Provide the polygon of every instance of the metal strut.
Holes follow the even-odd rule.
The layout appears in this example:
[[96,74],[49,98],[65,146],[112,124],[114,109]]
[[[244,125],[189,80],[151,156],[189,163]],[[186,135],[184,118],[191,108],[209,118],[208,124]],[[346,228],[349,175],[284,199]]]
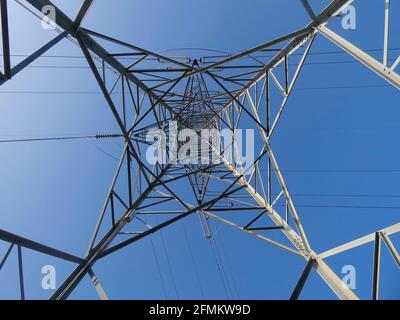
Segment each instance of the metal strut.
[[[9,80],[66,37],[77,41],[113,116],[122,133],[94,136],[98,139],[123,137],[125,144],[117,168],[96,225],[85,256],[81,258],[10,233],[0,230],[0,239],[11,244],[0,262],[1,271],[15,244],[17,248],[21,299],[25,299],[24,273],[22,247],[75,263],[77,267],[58,288],[50,299],[66,299],[76,288],[85,275],[89,276],[100,298],[106,300],[108,296],[93,269],[96,262],[195,213],[200,213],[206,235],[209,217],[305,259],[308,263],[290,298],[298,299],[313,267],[340,299],[359,299],[325,263],[325,258],[368,242],[375,241],[373,288],[373,299],[379,298],[380,248],[382,238],[396,262],[400,266],[399,254],[388,236],[399,231],[396,225],[321,254],[314,251],[272,148],[271,141],[286,107],[317,34],[321,34],[349,53],[397,88],[400,88],[400,76],[395,70],[400,63],[400,56],[392,66],[388,66],[390,42],[390,1],[386,0],[383,61],[378,61],[326,27],[330,20],[352,3],[352,0],[333,0],[318,15],[307,0],[300,0],[312,21],[303,28],[250,49],[209,63],[195,59],[193,63],[161,55],[83,27],[84,19],[93,4],[94,0],[84,0],[76,18],[70,18],[49,0],[25,0],[39,13],[44,6],[51,5],[56,9],[55,22],[62,32],[52,40],[16,66],[11,67],[7,1],[1,0],[1,4],[4,74],[0,74],[0,86]],[[234,164],[225,157],[225,151],[211,143],[212,150],[222,162],[205,165],[177,162],[146,164],[143,159],[146,134],[158,129],[165,129],[169,121],[176,121],[179,129],[193,129],[198,135],[202,129],[228,129],[235,132],[244,116],[259,130],[262,143],[262,150],[246,175],[238,171]],[[245,227],[221,217],[216,212],[251,211],[258,213]],[[197,203],[193,205],[172,186],[177,180],[186,182]],[[282,233],[291,243],[287,246],[257,232],[271,232],[276,231]],[[109,53],[96,39],[121,47],[128,52]],[[169,215],[161,222],[151,227],[142,216]],[[144,231],[129,233],[123,231],[126,225],[138,223],[145,227]],[[112,95],[119,82],[122,89],[122,106],[118,106]],[[290,72],[292,54],[303,50],[294,72]],[[281,100],[275,109],[272,105],[271,90],[274,85]],[[119,77],[112,88],[108,87],[107,68]],[[268,217],[274,226],[266,227],[254,226],[262,217]],[[275,174],[279,195],[273,200],[271,176]],[[127,190],[124,195],[116,189],[119,179],[125,179]],[[180,207],[176,210],[161,210],[160,206],[173,201]],[[270,50],[275,52],[267,61],[261,61],[257,54]],[[260,174],[260,162],[265,159],[268,165],[267,178]],[[277,201],[284,201],[285,216],[276,209]],[[129,67],[120,62],[121,57],[133,59]],[[150,67],[141,65],[154,61],[164,66]],[[130,238],[118,241],[120,234],[133,234]],[[245,200],[239,199],[239,192],[247,193]],[[217,194],[212,194],[212,185],[218,185]],[[266,115],[264,120],[262,113],[264,106]],[[149,198],[158,200],[149,204]],[[167,159],[173,160],[170,152]],[[130,111],[133,115],[128,123]],[[101,233],[107,223],[106,232]],[[183,80],[185,91],[181,90]],[[235,141],[231,147],[235,151]]]

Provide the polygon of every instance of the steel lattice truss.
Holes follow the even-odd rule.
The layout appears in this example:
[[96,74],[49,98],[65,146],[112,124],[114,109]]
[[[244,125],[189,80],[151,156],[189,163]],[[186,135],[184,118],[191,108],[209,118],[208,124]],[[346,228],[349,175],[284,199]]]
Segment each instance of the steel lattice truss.
[[[309,272],[313,267],[340,299],[357,299],[357,297],[325,263],[323,259],[375,240],[374,298],[378,298],[380,244],[382,238],[400,267],[399,254],[388,236],[400,231],[400,223],[350,243],[321,254],[314,252],[286,184],[270,143],[308,54],[317,35],[321,34],[349,53],[394,86],[400,89],[400,75],[395,71],[400,59],[392,66],[388,66],[390,2],[386,0],[384,52],[383,62],[378,61],[329,29],[326,25],[353,1],[351,0],[333,0],[321,13],[314,13],[307,0],[302,2],[312,20],[306,27],[227,58],[204,61],[175,58],[160,55],[82,27],[82,21],[94,0],[85,0],[77,17],[73,20],[56,7],[56,22],[59,33],[54,39],[18,65],[11,66],[7,12],[7,0],[1,0],[2,30],[4,57],[4,70],[1,74],[0,86],[5,83],[62,40],[68,38],[79,45],[125,139],[125,146],[91,240],[85,257],[80,258],[4,231],[0,231],[0,239],[11,244],[0,264],[0,270],[15,245],[18,251],[21,289],[21,297],[24,297],[21,247],[23,247],[75,263],[76,268],[54,293],[51,299],[66,299],[86,274],[91,278],[101,298],[108,298],[92,269],[96,262],[129,245],[193,214],[200,214],[206,235],[209,219],[214,219],[309,261],[291,298],[296,299],[299,295]],[[144,159],[146,145],[145,136],[151,130],[163,128],[173,119],[180,127],[196,129],[209,128],[234,130],[250,126],[257,129],[259,145],[258,153],[249,175],[240,174],[232,163],[225,160],[221,163],[206,165],[170,164],[149,166]],[[251,211],[254,216],[246,223],[232,221],[219,213]],[[107,73],[111,71],[123,85],[122,100],[117,103],[111,94],[116,84],[107,78]],[[176,183],[186,183],[195,196],[197,203],[193,204],[175,191]],[[32,11],[40,14],[44,6],[53,4],[47,0],[26,0]],[[268,234],[272,229],[282,233],[289,240],[288,245],[269,238]],[[160,217],[155,225],[148,223],[153,215]],[[278,196],[273,196],[272,185],[279,186]],[[164,203],[170,203],[174,210],[165,211]],[[136,232],[127,237],[126,225]],[[260,53],[273,52],[269,58],[260,57]],[[267,169],[267,174],[261,174],[261,168]],[[289,61],[297,67],[289,69]],[[114,52],[105,48],[112,46]],[[121,62],[120,57],[129,58]]]

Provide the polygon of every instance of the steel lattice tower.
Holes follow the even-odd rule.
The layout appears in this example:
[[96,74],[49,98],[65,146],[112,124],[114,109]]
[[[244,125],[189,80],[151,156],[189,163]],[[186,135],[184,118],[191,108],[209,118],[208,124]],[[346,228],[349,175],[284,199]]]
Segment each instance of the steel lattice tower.
[[[270,143],[306,60],[316,36],[324,36],[400,90],[400,76],[396,71],[400,58],[392,66],[388,65],[390,13],[390,0],[385,0],[384,60],[379,61],[328,28],[329,22],[351,4],[353,0],[333,0],[321,13],[315,13],[307,0],[301,0],[312,21],[303,28],[245,51],[217,61],[188,61],[164,56],[94,31],[83,28],[81,24],[94,0],[85,0],[76,18],[69,17],[48,0],[22,0],[39,16],[45,6],[53,6],[55,10],[55,23],[59,32],[55,38],[19,64],[12,66],[9,45],[9,25],[7,15],[7,0],[1,0],[1,11],[4,69],[1,74],[0,86],[8,81],[58,43],[68,38],[79,46],[120,129],[125,145],[86,254],[81,258],[5,231],[0,229],[0,239],[11,244],[0,264],[0,271],[14,247],[18,249],[21,295],[24,299],[21,247],[26,248],[75,263],[77,267],[58,288],[50,299],[66,299],[87,274],[92,280],[101,299],[106,299],[107,295],[92,270],[96,262],[190,215],[199,214],[205,233],[209,237],[208,220],[214,219],[306,260],[307,265],[291,297],[297,299],[310,272],[313,268],[340,299],[359,299],[325,263],[326,258],[370,242],[375,242],[373,298],[378,298],[380,253],[381,240],[387,245],[396,262],[400,266],[399,255],[389,236],[400,231],[400,223],[320,254],[314,251],[288,188]],[[227,129],[232,131],[249,126],[257,131],[259,144],[255,160],[248,175],[241,174],[233,164],[221,156],[222,162],[196,165],[181,163],[156,164],[150,167],[144,158],[146,145],[145,136],[152,130],[165,129],[170,121],[175,121],[180,129]],[[106,74],[110,71],[123,83],[122,101],[117,102],[112,97]],[[255,212],[246,224],[235,223],[219,213],[250,211]],[[196,200],[194,204],[175,191],[177,182],[185,184]],[[272,239],[267,234],[273,230],[280,232],[288,241],[288,245]],[[128,225],[138,231],[127,239],[119,237]],[[253,55],[270,50],[274,55],[266,61],[262,61]],[[145,221],[153,215],[160,217],[159,224],[151,225]],[[106,43],[120,49],[112,53],[99,43]],[[165,210],[165,203],[173,203],[177,210]],[[121,56],[133,59],[124,65],[119,59]],[[297,66],[289,69],[289,61]],[[272,90],[279,93],[273,98]],[[125,187],[121,191],[121,180]],[[278,196],[272,192],[274,186]]]

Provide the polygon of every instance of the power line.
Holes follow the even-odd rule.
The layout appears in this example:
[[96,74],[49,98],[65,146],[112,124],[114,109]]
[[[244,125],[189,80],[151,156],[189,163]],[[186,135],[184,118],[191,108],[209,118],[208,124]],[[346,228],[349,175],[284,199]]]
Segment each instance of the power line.
[[3,143],[9,144],[14,143],[19,143],[42,142],[47,142],[79,140],[85,140],[93,145],[97,150],[116,161],[119,161],[119,159],[102,148],[92,141],[93,138],[97,140],[102,139],[109,139],[123,137],[119,134],[111,134],[106,135],[102,134],[100,135],[75,136],[63,137],[40,138],[15,139],[5,140],[0,140],[0,144]]
[[[69,66],[47,65],[28,65],[30,66],[26,66],[26,68],[48,69],[90,69],[90,67],[88,66]],[[349,64],[359,64],[359,61],[355,60],[343,60],[341,61],[330,61],[312,62],[308,62],[304,63],[304,66],[325,65]],[[397,59],[391,59],[387,60],[393,62]],[[289,66],[297,66],[297,64],[289,64]],[[225,67],[221,66],[217,68],[220,69],[225,69],[223,68]],[[0,67],[5,67],[2,65],[0,65]],[[260,68],[262,67],[260,64]]]
[[[400,169],[282,169],[281,172],[290,173],[400,173]],[[268,171],[265,169],[259,169],[259,171],[264,172]]]
[[185,241],[187,245],[191,259],[192,264],[195,275],[200,291],[201,295],[203,299],[205,298],[204,291],[202,284],[200,280],[200,276],[196,263],[193,252],[192,247],[190,243],[188,232],[186,228],[186,223],[184,220],[181,225],[182,227],[185,239]]
[[[319,51],[311,52],[307,55],[313,56],[311,55],[320,55],[341,54],[348,54],[346,51],[342,50],[337,50],[335,51]],[[232,56],[227,54],[225,55],[221,55],[205,56],[205,58],[210,58],[208,59],[215,58],[226,58],[230,56]],[[379,48],[372,48],[370,49],[365,49],[362,51],[367,52],[383,52],[383,49]],[[270,58],[274,56],[275,55],[271,54],[269,55],[252,55],[252,57],[261,58]],[[400,48],[395,47],[397,48],[390,48],[389,51],[399,51],[400,49]],[[294,53],[293,56],[300,56],[303,54],[299,53]],[[268,52],[268,49],[264,50]]]
[[[318,170],[320,169],[314,170],[310,169],[312,170],[302,169],[304,170],[281,170],[282,172],[291,173],[400,173],[400,170],[396,169],[344,169],[324,169]],[[266,170],[262,170],[260,171],[264,171]]]
[[90,143],[99,151],[110,158],[118,162],[121,160],[119,159],[115,156],[105,150],[99,146],[93,141],[89,139],[86,140]]
[[393,87],[390,85],[371,85],[367,84],[365,85],[354,85],[334,86],[316,87],[312,87],[294,88],[293,91],[303,91],[314,90],[312,91],[319,90],[329,90],[348,89],[361,89],[376,88],[380,88]]
[[[85,59],[84,55],[43,55],[39,57],[40,59],[44,58],[67,59]],[[308,53],[310,56],[317,55],[325,55],[344,54],[348,53],[340,49],[335,51],[317,51]],[[216,55],[202,56],[207,59],[213,58],[225,58],[231,56],[229,53],[224,55]],[[384,50],[376,47],[371,49],[366,49],[362,51],[366,52],[381,52]],[[18,57],[25,58],[31,56],[28,54],[11,54],[10,57]],[[270,58],[275,55],[271,54],[269,55],[256,55],[257,58]],[[132,60],[132,58],[126,57],[116,57],[116,59],[121,60]],[[389,51],[399,51],[400,48],[390,48]],[[167,56],[172,58],[176,56]],[[191,48],[187,48],[187,50],[191,50]],[[0,53],[0,57],[4,56]],[[302,55],[300,54],[293,54],[296,55]],[[200,48],[194,48],[198,50]],[[210,50],[209,48],[205,50]],[[156,60],[158,59],[153,59]]]
[[311,131],[311,132],[318,131],[346,131],[363,130],[367,131],[372,130],[395,130],[400,129],[400,126],[384,126],[382,127],[345,127],[339,128],[341,127],[333,128],[305,128],[281,129],[281,131],[289,132],[291,131],[295,132],[302,131],[300,132]]
[[[222,242],[222,238],[219,233],[218,233],[213,236],[214,238],[215,236],[216,235],[219,240],[220,244],[220,249],[222,253],[221,259],[224,259],[227,263],[227,268],[232,280],[233,284],[233,290],[235,293],[237,298],[240,299],[238,288],[236,282],[234,275],[232,271],[232,267],[231,266],[228,258],[224,251],[224,247]],[[216,245],[217,247],[217,243],[215,243]]]
[[56,141],[75,140],[96,139],[110,139],[123,137],[123,135],[119,134],[98,134],[98,135],[76,136],[51,137],[34,138],[14,139],[4,140],[0,140],[0,143],[13,143],[32,142],[45,142]]
[[[328,90],[351,89],[370,89],[377,88],[375,89],[393,87],[390,85],[379,85],[367,84],[365,85],[358,85],[336,86],[312,87],[306,87],[294,88],[293,91],[298,91],[319,90]],[[0,91],[0,94],[72,94],[85,95],[83,94],[92,95],[102,95],[103,93],[99,91]],[[120,92],[114,92],[111,94],[123,94]]]
[[162,244],[165,256],[166,256],[168,268],[170,273],[174,289],[177,299],[179,300],[180,298],[177,286],[175,277],[172,266],[169,256],[167,248],[165,239],[163,235],[163,231],[161,229],[159,233],[160,235],[160,237]]
[[159,260],[157,254],[153,239],[154,238],[150,237],[150,241],[152,249],[153,255],[156,265],[160,279],[163,293],[165,299],[168,299],[168,297],[165,283],[161,268]]
[[[66,141],[71,140],[87,140],[94,139],[98,140],[103,139],[110,139],[121,138],[124,136],[121,134],[95,134],[97,135],[74,136],[45,137],[35,138],[10,139],[4,140],[0,140],[0,143],[8,144],[9,143],[18,143],[41,142]],[[290,173],[400,173],[400,169],[288,169],[284,170],[281,170],[281,172]],[[304,196],[335,197],[333,196],[342,197],[400,197],[400,195],[368,195],[334,194],[292,194],[298,196]],[[107,153],[108,156],[110,156],[116,160],[119,161],[117,158]],[[265,171],[264,169],[259,171]]]
[[320,198],[327,197],[334,197],[355,198],[400,198],[400,194],[315,194],[312,193],[308,194],[291,194],[292,196],[297,197],[322,197]]
[[[342,205],[320,205],[300,204],[296,204],[296,208],[329,208],[348,209],[383,209],[396,210],[400,209],[400,206],[370,206]],[[278,207],[287,207],[284,205],[275,205]]]
[[226,278],[226,274],[223,265],[222,261],[221,261],[217,251],[213,244],[213,238],[208,238],[209,242],[211,251],[215,261],[218,273],[220,277],[221,282],[223,286],[223,288],[228,299],[232,297],[232,293],[230,289],[229,282]]
[[[102,95],[103,93],[99,91],[1,91],[0,94],[82,94],[93,95]],[[117,94],[121,92],[119,92],[114,92],[111,94]]]
[[[310,204],[295,204],[296,208],[327,208],[348,209],[379,209],[392,210],[396,210],[400,209],[400,206],[392,206],[370,205],[351,205],[329,204],[316,204],[318,205]],[[279,207],[286,208],[286,205],[282,204],[276,204],[278,205],[274,205],[274,207]],[[223,211],[227,212],[231,212],[228,209]],[[246,211],[246,208],[243,208],[244,211]],[[261,207],[260,210],[262,209]]]

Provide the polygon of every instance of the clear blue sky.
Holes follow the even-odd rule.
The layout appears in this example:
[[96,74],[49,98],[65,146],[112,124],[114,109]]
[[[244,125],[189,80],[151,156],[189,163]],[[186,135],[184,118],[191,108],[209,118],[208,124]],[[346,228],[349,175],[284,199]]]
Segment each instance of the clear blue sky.
[[[292,194],[326,194],[371,195],[375,197],[330,197],[294,196],[306,231],[315,251],[320,252],[398,222],[400,209],[342,208],[344,206],[379,207],[400,207],[400,154],[398,149],[400,96],[397,91],[346,54],[336,53],[339,49],[318,35],[311,53],[332,52],[311,55],[294,92],[272,146],[283,170],[301,170],[284,173]],[[80,141],[0,145],[0,228],[4,229],[80,256],[84,255],[117,163],[113,158],[100,151],[98,147],[117,158],[120,154],[122,142],[106,141]],[[206,48],[236,53],[297,29],[308,23],[308,17],[298,0],[256,0],[244,2],[239,0],[213,0],[189,1],[185,0],[113,1],[97,0],[84,23],[86,27],[157,52],[178,48]],[[114,119],[103,98],[84,60],[80,58],[64,59],[47,57],[34,63],[47,68],[29,68],[0,88],[0,140],[15,138],[111,133],[118,132]],[[209,244],[203,236],[198,216],[193,216],[148,239],[143,240],[96,264],[94,269],[111,299],[228,298]],[[228,282],[228,297],[250,299],[289,298],[306,262],[228,227],[213,222],[212,227],[217,233],[217,243]],[[54,31],[43,31],[37,18],[10,0],[11,45],[12,55],[28,55],[56,35]],[[357,8],[357,30],[343,31],[337,21],[329,26],[364,49],[378,49],[382,47],[383,23],[383,0],[367,4],[355,0]],[[50,263],[56,267],[58,285],[73,269],[73,265],[39,254],[24,250],[27,298],[46,298],[52,293],[41,288],[41,267]],[[371,297],[373,246],[369,245],[327,260],[332,269],[339,273],[343,265],[353,264],[357,269],[357,295],[365,299]],[[398,269],[384,247],[383,254],[381,298],[400,299],[400,277]],[[0,299],[19,298],[16,250],[0,273]],[[314,272],[300,297],[322,299],[335,297]],[[64,41],[46,54],[55,55],[83,56],[81,51],[69,41]],[[97,299],[97,293],[86,277],[70,298]],[[53,2],[72,16],[76,15],[81,0],[59,1]],[[390,59],[396,59],[400,52],[400,38],[392,37]],[[311,1],[317,12],[330,1]],[[395,244],[400,244],[400,234],[392,237]],[[6,249],[6,244],[0,243],[0,256]],[[48,66],[69,66],[75,68],[48,68]],[[22,58],[13,56],[13,64]],[[399,195],[390,198],[376,195]],[[396,3],[393,10],[400,9]]]

